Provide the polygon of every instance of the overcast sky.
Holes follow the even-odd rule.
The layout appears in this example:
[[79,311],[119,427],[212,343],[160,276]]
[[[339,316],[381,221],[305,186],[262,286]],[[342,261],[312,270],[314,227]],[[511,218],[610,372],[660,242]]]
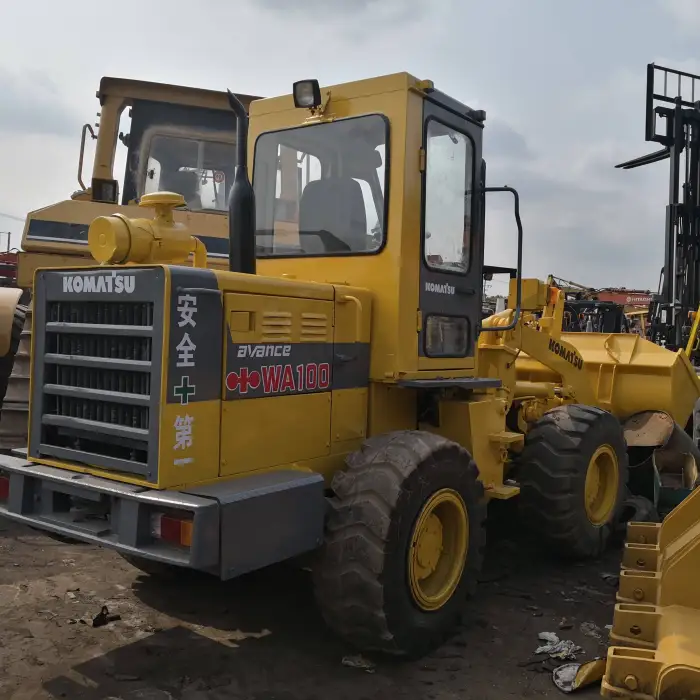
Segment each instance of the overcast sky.
[[[437,87],[476,108],[486,109],[485,151],[489,184],[513,184],[522,194],[526,275],[544,277],[550,273],[593,286],[656,287],[661,266],[668,166],[666,162],[629,172],[614,169],[615,164],[660,147],[644,142],[644,95],[646,63],[653,62],[700,73],[697,37],[700,32],[700,0],[274,0],[159,0],[98,3],[77,0],[4,3],[0,48],[0,231],[11,230],[18,246],[23,223],[12,218],[68,197],[77,187],[76,170],[81,125],[99,110],[95,92],[103,74],[271,96],[288,93],[294,80],[316,76],[324,85],[404,70],[433,81]],[[513,265],[515,226],[491,194],[492,213],[487,222],[487,263]]]

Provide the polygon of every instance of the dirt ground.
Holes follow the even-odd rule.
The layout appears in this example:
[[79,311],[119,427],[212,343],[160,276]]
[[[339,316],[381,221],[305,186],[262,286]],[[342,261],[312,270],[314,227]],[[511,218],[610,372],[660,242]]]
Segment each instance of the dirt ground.
[[[551,664],[533,659],[539,632],[551,631],[584,647],[579,659],[589,659],[605,653],[606,626],[612,622],[615,587],[600,574],[618,573],[620,549],[611,549],[601,562],[563,567],[524,539],[511,539],[507,513],[489,533],[489,552],[478,595],[472,603],[468,621],[451,641],[430,657],[411,664],[375,659],[370,670],[346,665],[356,654],[328,632],[314,606],[306,572],[279,566],[234,582],[222,583],[204,576],[186,576],[175,584],[162,584],[142,575],[113,552],[92,546],[64,544],[35,532],[0,519],[0,700],[44,700],[52,697],[73,700],[396,700],[503,700],[507,698],[566,698],[552,683]],[[92,627],[92,619],[105,607],[122,618],[100,627]],[[588,688],[575,696],[584,698],[599,697],[599,688]],[[597,624],[600,639],[587,633],[584,622]]]

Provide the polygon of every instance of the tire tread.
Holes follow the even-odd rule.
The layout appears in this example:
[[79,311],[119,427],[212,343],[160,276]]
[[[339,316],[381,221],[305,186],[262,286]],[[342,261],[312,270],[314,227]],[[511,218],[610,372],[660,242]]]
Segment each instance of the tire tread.
[[[375,651],[395,655],[419,655],[443,642],[442,634],[430,638],[429,629],[424,631],[425,638],[411,640],[407,647],[406,640],[398,640],[384,609],[385,562],[390,542],[390,530],[401,495],[408,487],[407,483],[418,468],[443,459],[459,460],[464,469],[464,483],[469,485],[470,504],[478,512],[477,523],[472,523],[473,514],[470,509],[470,528],[479,527],[476,535],[477,547],[470,551],[465,571],[468,595],[473,594],[481,566],[485,542],[483,492],[476,465],[465,449],[443,437],[427,432],[406,430],[372,437],[346,459],[347,469],[336,474],[332,482],[333,497],[327,535],[320,562],[314,569],[314,584],[317,601],[327,624],[343,638],[366,651]],[[412,488],[421,487],[419,480]]]
[[581,509],[578,504],[581,484],[585,482],[585,465],[582,460],[581,452],[589,432],[602,424],[617,455],[623,483],[618,496],[617,513],[621,508],[628,467],[626,448],[620,424],[612,414],[597,407],[569,404],[552,409],[543,415],[526,436],[525,445],[521,456],[519,509],[523,522],[553,548],[558,554],[575,559],[586,559],[599,556],[605,547],[614,524],[601,526],[592,534],[588,521],[581,517]]

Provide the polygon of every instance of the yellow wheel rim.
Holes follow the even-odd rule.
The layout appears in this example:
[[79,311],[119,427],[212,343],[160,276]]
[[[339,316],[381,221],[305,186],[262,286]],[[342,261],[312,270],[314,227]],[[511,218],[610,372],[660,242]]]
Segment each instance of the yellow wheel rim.
[[609,445],[605,444],[597,449],[590,460],[587,471],[585,485],[585,505],[587,517],[592,524],[597,526],[605,524],[613,513],[617,499],[619,479],[619,467],[617,457],[614,450]]
[[416,604],[422,609],[428,611],[437,610],[448,602],[458,585],[466,562],[469,536],[469,521],[467,509],[461,495],[452,489],[441,489],[432,495],[421,510],[412,533],[408,555],[408,571],[411,594]]

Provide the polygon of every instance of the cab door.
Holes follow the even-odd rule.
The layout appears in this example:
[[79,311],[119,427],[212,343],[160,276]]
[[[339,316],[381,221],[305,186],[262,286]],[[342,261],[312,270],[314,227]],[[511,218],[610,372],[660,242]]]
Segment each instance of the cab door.
[[421,251],[419,282],[419,316],[420,322],[418,364],[419,370],[442,369],[469,369],[473,367],[482,304],[483,226],[482,137],[483,125],[454,109],[439,104],[435,101],[424,100],[423,131],[423,151]]

